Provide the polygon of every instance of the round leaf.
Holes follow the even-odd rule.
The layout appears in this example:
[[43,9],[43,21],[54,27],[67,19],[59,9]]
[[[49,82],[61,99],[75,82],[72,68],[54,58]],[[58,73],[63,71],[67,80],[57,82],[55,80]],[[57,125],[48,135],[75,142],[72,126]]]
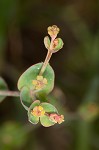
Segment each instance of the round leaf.
[[45,116],[41,116],[40,119],[41,124],[45,127],[49,127],[54,125],[55,123],[50,120],[49,117],[50,116],[43,115]]
[[[3,91],[8,90],[8,87],[6,83],[2,77],[0,77],[0,90]],[[6,97],[7,96],[0,96],[0,102],[2,102]]]
[[23,106],[27,111],[28,109],[35,98],[36,97],[33,97],[32,91],[28,88],[26,86],[22,88],[20,94],[20,95],[21,102]]
[[[58,113],[57,109],[52,105],[49,103],[41,103],[40,106],[42,106],[46,113],[50,113],[48,114],[54,113]],[[55,124],[55,123],[50,120],[49,116],[45,115],[40,117],[41,124],[45,127],[49,127]]]
[[[37,76],[38,76],[40,71],[43,64],[44,63],[40,63],[36,64],[27,69],[21,76],[19,79],[18,84],[18,89],[20,90],[25,86],[32,90],[34,89],[34,85],[32,83],[33,80],[36,80]],[[43,72],[43,77],[47,79],[47,83],[44,87],[37,91],[38,95],[46,95],[52,91],[54,84],[54,72],[51,66],[48,64],[44,73]]]
[[57,109],[51,104],[49,103],[41,103],[40,106],[42,106],[44,108],[45,112],[50,113],[58,113]]

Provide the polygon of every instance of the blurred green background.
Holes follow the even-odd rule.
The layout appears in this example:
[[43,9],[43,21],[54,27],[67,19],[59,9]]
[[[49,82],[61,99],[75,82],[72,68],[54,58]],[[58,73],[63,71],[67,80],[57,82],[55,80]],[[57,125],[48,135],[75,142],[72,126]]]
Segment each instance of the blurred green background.
[[[15,98],[7,97],[0,105],[0,150],[70,150],[99,150],[99,112],[97,114],[97,109],[99,110],[99,0],[52,0],[48,1],[44,0],[0,0],[0,75],[5,79],[8,84],[10,90],[17,90],[17,81],[20,75],[29,67],[33,64],[43,61],[45,58],[47,51],[44,46],[43,42],[43,38],[47,35],[47,26],[55,24],[61,29],[59,36],[63,39],[64,43],[63,49],[53,55],[51,59],[50,63],[55,71],[56,77],[55,83],[55,87],[51,95],[51,99],[56,106],[59,107],[62,112],[65,116],[65,121],[63,124],[54,126],[49,128],[45,128],[39,125],[34,126],[28,122],[27,117],[27,113],[22,106],[20,102],[19,98]],[[79,113],[81,115],[79,118]]]

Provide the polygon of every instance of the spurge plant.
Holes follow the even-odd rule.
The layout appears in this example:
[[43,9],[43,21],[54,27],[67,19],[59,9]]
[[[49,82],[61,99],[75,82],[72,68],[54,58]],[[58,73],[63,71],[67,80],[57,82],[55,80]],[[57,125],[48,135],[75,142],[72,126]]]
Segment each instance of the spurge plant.
[[[50,102],[50,103],[49,103],[47,98],[49,93],[53,90],[54,86],[54,80],[55,76],[54,71],[51,66],[50,67],[49,61],[53,53],[54,53],[60,50],[63,46],[63,42],[61,38],[57,38],[57,36],[59,32],[60,29],[55,25],[51,26],[49,26],[47,30],[49,35],[44,38],[44,44],[47,50],[48,50],[47,55],[44,62],[38,63],[32,66],[25,71],[20,77],[17,85],[20,92],[20,94],[19,94],[21,102],[23,106],[28,112],[28,119],[32,124],[36,124],[40,121],[41,124],[45,127],[53,126],[53,125],[57,123],[61,124],[64,120],[64,116],[59,114],[58,110],[54,107],[51,103],[51,99],[49,100]],[[17,94],[16,95],[17,97]]]

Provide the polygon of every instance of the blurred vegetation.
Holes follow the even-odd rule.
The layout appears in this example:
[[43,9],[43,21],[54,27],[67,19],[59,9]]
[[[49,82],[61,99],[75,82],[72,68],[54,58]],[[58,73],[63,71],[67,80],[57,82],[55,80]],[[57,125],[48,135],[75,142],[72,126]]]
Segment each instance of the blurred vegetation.
[[[79,0],[64,1],[58,0],[51,1],[39,0],[13,0],[1,0],[0,3],[0,75],[5,79],[9,86],[9,90],[17,90],[17,86],[16,84],[19,77],[27,68],[33,64],[43,61],[47,53],[43,43],[43,39],[47,33],[46,28],[50,25],[56,24],[61,30],[60,35],[64,41],[64,45],[63,49],[53,56],[50,62],[54,69],[56,74],[56,81],[55,79],[56,86],[52,93],[53,94],[49,97],[56,106],[59,105],[62,112],[65,116],[65,121],[63,124],[54,126],[55,127],[45,128],[40,126],[34,126],[29,123],[28,124],[26,112],[22,106],[18,98],[6,98],[0,105],[0,122],[1,120],[0,129],[0,149],[3,150],[22,150],[20,149],[29,150],[76,150],[99,150],[99,112],[97,113],[97,108],[99,109],[99,37],[99,0]],[[96,115],[93,115],[93,112],[96,112]],[[80,118],[78,114],[82,115]],[[93,103],[95,107],[93,109]],[[91,117],[91,119],[87,119]]]

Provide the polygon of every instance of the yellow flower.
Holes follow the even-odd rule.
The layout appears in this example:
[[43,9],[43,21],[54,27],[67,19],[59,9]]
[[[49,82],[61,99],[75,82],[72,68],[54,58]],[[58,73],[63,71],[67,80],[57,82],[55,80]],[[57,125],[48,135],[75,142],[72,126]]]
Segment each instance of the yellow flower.
[[47,83],[47,79],[45,78],[42,77],[44,76],[37,76],[36,80],[33,80],[32,83],[34,85],[36,90],[38,90],[44,87]]
[[48,30],[48,34],[52,37],[56,38],[58,33],[59,33],[60,29],[55,25],[51,26],[49,26],[47,30]]
[[42,116],[46,113],[45,112],[42,106],[35,106],[33,110],[31,112],[32,115],[38,117]]
[[62,115],[54,114],[50,114],[50,118],[52,122],[53,120],[53,122],[61,124],[63,121],[64,123],[64,116]]

